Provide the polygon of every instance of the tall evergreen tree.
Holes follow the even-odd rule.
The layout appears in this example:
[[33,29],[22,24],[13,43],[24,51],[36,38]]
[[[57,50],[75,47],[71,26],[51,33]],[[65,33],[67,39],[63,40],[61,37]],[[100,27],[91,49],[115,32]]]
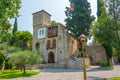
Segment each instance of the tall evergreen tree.
[[17,17],[15,17],[15,20],[13,29],[12,33],[14,34],[17,30]]
[[103,8],[100,8],[104,6],[104,4],[103,0],[97,0],[97,17],[101,16],[102,12],[101,9]]
[[67,17],[65,20],[67,28],[75,38],[78,38],[82,33],[86,35],[90,34],[89,33],[89,27],[91,23],[94,19],[93,15],[92,17],[91,15],[90,2],[89,4],[87,0],[69,0],[70,3],[75,5],[74,6],[73,8],[75,9],[71,9],[67,7],[66,6],[66,10],[65,13]]

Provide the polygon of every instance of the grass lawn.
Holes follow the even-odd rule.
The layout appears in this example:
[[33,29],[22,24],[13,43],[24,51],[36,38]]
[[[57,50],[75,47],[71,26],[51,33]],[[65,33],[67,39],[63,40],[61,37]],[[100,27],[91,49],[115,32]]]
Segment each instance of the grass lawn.
[[109,78],[111,79],[106,79],[109,80],[120,80],[120,78]]
[[26,71],[26,74],[23,74],[23,72],[19,70],[2,70],[4,71],[0,71],[0,80],[5,79],[13,78],[24,77],[29,77],[30,76],[39,74],[39,72],[31,71]]

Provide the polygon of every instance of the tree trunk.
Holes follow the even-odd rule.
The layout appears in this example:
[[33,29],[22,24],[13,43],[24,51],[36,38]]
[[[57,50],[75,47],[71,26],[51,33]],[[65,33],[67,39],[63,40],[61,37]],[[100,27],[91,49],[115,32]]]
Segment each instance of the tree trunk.
[[114,62],[113,57],[109,59],[109,63],[111,67],[112,66],[114,69]]
[[22,71],[22,67],[20,67],[21,72]]
[[23,74],[27,73],[26,72],[26,67],[24,65],[23,70],[24,68],[23,72],[24,70]]
[[5,59],[2,66],[2,70],[6,69],[5,68],[5,63],[6,59]]

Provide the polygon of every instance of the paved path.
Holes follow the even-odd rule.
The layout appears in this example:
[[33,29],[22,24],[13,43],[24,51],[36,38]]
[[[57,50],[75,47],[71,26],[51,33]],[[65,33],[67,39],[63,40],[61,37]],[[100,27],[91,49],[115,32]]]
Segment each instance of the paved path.
[[[83,71],[79,69],[43,69],[39,71],[42,72],[38,75],[34,75],[36,76],[22,78],[10,79],[8,80],[83,80]],[[92,69],[88,69],[87,72],[87,80],[104,80],[104,78],[115,77],[120,77],[120,65],[116,65],[113,70],[109,70],[101,69],[98,67],[93,66]]]

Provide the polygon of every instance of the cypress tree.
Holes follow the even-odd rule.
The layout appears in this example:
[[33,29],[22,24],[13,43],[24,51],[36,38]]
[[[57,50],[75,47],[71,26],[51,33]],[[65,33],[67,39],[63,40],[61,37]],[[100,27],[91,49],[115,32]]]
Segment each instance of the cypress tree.
[[15,20],[13,30],[13,35],[17,30],[17,17],[15,17]]

